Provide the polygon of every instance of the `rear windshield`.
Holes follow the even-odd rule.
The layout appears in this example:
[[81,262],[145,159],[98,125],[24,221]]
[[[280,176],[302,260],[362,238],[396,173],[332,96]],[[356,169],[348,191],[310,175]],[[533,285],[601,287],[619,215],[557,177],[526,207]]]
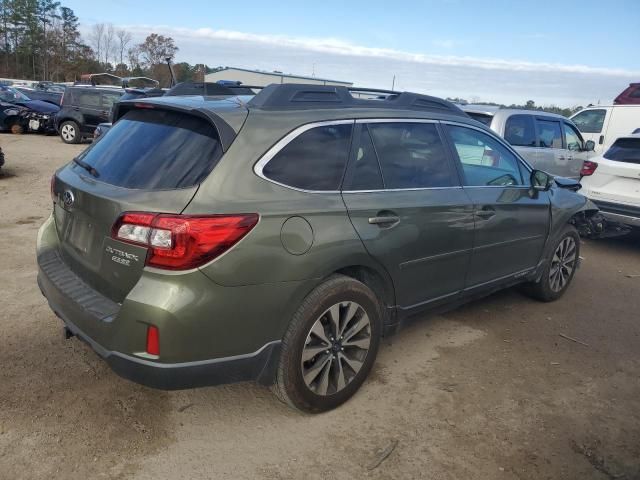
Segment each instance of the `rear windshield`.
[[121,187],[133,189],[170,189],[190,187],[200,183],[212,170],[223,154],[216,130],[210,123],[198,117],[169,111],[144,109],[130,111],[116,123],[102,138],[78,157],[97,171],[99,181]]
[[629,163],[640,164],[640,138],[620,138],[614,143],[604,155],[604,158],[617,161]]
[[493,116],[485,114],[473,112],[466,112],[471,118],[482,123],[487,126],[490,126],[492,122]]

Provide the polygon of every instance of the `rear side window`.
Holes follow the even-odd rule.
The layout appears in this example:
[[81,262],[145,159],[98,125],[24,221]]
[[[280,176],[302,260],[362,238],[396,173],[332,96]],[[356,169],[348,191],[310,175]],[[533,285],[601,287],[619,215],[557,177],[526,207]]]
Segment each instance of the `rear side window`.
[[100,93],[98,92],[82,91],[76,94],[77,102],[82,106],[99,108],[101,105]]
[[473,119],[482,123],[487,126],[490,126],[492,122],[493,117],[490,115],[480,113],[470,112],[466,112],[468,116],[469,116]]
[[368,125],[379,160],[386,189],[430,188],[437,187],[448,187],[458,185],[458,181],[453,167],[435,124],[427,123],[372,123]]
[[637,164],[640,164],[640,138],[620,138],[611,146],[604,155],[604,158],[621,162]]
[[606,115],[606,110],[602,109],[596,109],[592,110],[586,110],[579,113],[573,117],[571,119],[582,133],[601,133]]
[[82,160],[97,170],[99,181],[121,187],[136,189],[170,189],[190,187],[199,183],[208,175],[219,160],[223,153],[216,130],[210,123],[199,117],[169,111],[145,110],[131,110],[116,123],[100,141],[95,143],[80,156]]
[[504,139],[510,144],[514,146],[536,147],[536,135],[533,117],[530,115],[511,115],[506,122]]
[[121,96],[119,93],[103,93],[102,96],[102,106],[106,109],[111,109],[114,104],[120,100]]
[[559,121],[553,121],[537,119],[539,147],[548,148],[562,149],[563,147],[561,127]]
[[323,191],[335,191],[339,189],[344,172],[349,152],[352,127],[352,123],[344,124],[323,126],[312,128],[300,134],[275,155],[263,168],[262,172],[265,177],[279,183],[289,186],[306,190]]

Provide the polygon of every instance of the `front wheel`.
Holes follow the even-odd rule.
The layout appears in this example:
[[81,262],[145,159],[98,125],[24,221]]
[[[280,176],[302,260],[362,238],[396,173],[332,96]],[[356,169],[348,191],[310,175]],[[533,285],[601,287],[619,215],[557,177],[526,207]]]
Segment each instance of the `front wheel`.
[[76,144],[80,142],[81,138],[79,128],[76,122],[72,121],[64,121],[60,126],[60,136],[63,141],[68,144]]
[[281,400],[293,407],[306,412],[316,413],[332,409],[347,401],[362,385],[373,365],[379,345],[382,328],[382,308],[374,293],[364,284],[349,277],[335,274],[309,294],[295,314],[283,339],[281,354],[273,390]]
[[559,298],[565,293],[573,279],[579,262],[580,246],[580,237],[575,227],[571,225],[567,225],[554,245],[553,252],[549,261],[543,271],[539,280],[525,285],[525,292],[536,299],[546,302],[554,301]]

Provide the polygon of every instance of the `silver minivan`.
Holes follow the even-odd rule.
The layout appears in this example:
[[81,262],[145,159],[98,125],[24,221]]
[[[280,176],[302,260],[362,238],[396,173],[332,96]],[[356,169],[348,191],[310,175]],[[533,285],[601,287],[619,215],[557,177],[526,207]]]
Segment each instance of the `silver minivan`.
[[478,105],[461,105],[462,110],[476,120],[486,125],[505,139],[535,168],[558,176],[579,179],[583,161],[588,159],[592,154],[595,144],[591,141],[585,142],[580,132],[573,122],[560,115],[535,110],[505,109],[496,106]]

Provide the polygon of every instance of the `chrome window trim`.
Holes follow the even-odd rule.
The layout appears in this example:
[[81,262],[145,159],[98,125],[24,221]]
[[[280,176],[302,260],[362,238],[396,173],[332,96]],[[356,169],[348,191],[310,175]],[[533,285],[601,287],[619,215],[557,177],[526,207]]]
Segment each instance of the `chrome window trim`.
[[373,193],[388,192],[400,192],[413,191],[444,190],[459,189],[463,189],[463,187],[459,185],[454,186],[440,187],[418,187],[408,188],[400,189],[402,188],[388,189],[359,190],[343,190],[342,193],[345,194]]
[[366,118],[356,119],[355,122],[357,124],[382,123],[428,123],[435,124],[439,123],[439,120],[428,119],[414,118],[397,118],[372,118],[368,119]]
[[333,120],[309,123],[296,128],[283,137],[264,154],[256,163],[253,169],[255,174],[259,177],[271,183],[296,191],[306,193],[314,193],[333,194],[340,193],[340,190],[309,190],[296,187],[282,183],[266,177],[263,171],[268,162],[274,158],[283,148],[300,135],[311,129],[325,126],[355,124],[354,119],[346,119],[342,120]]

